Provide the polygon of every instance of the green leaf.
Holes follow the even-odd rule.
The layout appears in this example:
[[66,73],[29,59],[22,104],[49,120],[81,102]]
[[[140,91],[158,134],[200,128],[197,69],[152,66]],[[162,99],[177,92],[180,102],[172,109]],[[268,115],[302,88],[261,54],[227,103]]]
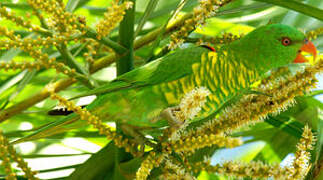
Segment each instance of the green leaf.
[[143,16],[142,17],[139,22],[136,30],[134,36],[135,37],[139,34],[147,20],[148,20],[149,17],[156,7],[159,0],[151,0],[147,6]]
[[65,6],[66,11],[71,12],[75,11],[76,9],[84,5],[90,1],[91,0],[69,0],[67,3],[66,8]]
[[[85,162],[82,165],[75,169],[75,170],[67,179],[67,180],[90,179],[104,179],[108,173],[109,174],[111,179],[114,173],[115,163],[116,150],[119,148],[115,146],[114,143],[110,142],[103,148],[98,152],[94,154]],[[123,151],[122,151],[118,153],[119,155],[119,160],[122,161],[126,161],[130,160],[131,156]]]
[[[7,105],[11,101],[16,98],[19,93],[25,88],[36,74],[38,72],[35,70],[31,71],[28,71],[24,75],[23,77],[18,84],[15,92],[13,92],[7,100],[8,101],[4,104]],[[4,106],[0,108],[4,109],[6,107]],[[25,71],[22,72],[26,72],[27,71]]]
[[24,78],[25,74],[27,74],[28,71],[26,71],[28,70],[24,71],[14,76],[0,86],[0,94],[2,93],[16,84],[21,80]]
[[290,9],[304,14],[318,19],[321,20],[323,20],[323,10],[320,9],[294,0],[285,1],[279,0],[256,0],[254,1],[259,1],[268,3],[273,4]]

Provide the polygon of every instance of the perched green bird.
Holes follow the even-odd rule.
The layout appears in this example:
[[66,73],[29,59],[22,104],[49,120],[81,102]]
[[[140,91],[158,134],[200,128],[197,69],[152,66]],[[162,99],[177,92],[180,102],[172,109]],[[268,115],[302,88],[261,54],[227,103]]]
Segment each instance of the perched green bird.
[[[256,29],[245,36],[241,39],[222,46],[216,47],[214,51],[204,47],[193,47],[182,49],[133,70],[118,77],[108,84],[95,91],[102,93],[93,102],[86,107],[89,111],[96,115],[104,121],[112,121],[131,124],[137,126],[161,127],[167,125],[167,120],[160,118],[161,112],[167,108],[177,106],[184,95],[197,87],[205,87],[212,93],[207,97],[207,101],[198,115],[196,119],[206,118],[210,116],[237,94],[250,87],[251,84],[260,79],[270,70],[276,68],[292,63],[302,63],[307,61],[301,53],[301,51],[306,51],[316,56],[316,50],[314,45],[306,39],[303,33],[292,27],[280,24],[270,24]],[[65,124],[69,124],[79,119],[79,115],[71,114],[45,128],[57,128],[61,125]]]

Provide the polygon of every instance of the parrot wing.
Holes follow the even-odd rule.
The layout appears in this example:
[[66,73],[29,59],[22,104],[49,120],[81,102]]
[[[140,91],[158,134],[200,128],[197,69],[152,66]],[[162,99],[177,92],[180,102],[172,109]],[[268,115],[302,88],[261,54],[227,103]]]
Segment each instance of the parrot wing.
[[192,74],[192,64],[200,62],[201,54],[210,50],[204,47],[192,47],[188,48],[179,50],[174,53],[165,56],[145,65],[135,69],[122,75],[118,77],[114,80],[107,84],[81,94],[71,98],[74,99],[86,96],[104,94],[117,91],[123,89],[134,88],[154,85],[156,84],[163,83],[179,79],[185,76]]
[[[124,89],[128,89],[146,86],[150,86],[161,83],[172,81],[193,73],[192,66],[195,63],[200,63],[202,54],[211,51],[207,48],[203,47],[192,47],[180,50],[179,50],[174,53],[165,56],[143,66],[133,70],[120,76],[106,85],[102,86],[83,94],[77,96],[72,98],[73,99],[80,97],[92,95],[99,95],[113,92]],[[42,138],[66,131],[77,126],[71,125],[72,124],[79,119],[77,114],[72,113],[67,116],[62,118],[57,121],[45,125],[33,133],[18,140],[14,143],[18,143]],[[100,107],[100,103],[103,102],[100,96],[90,104],[91,108]]]

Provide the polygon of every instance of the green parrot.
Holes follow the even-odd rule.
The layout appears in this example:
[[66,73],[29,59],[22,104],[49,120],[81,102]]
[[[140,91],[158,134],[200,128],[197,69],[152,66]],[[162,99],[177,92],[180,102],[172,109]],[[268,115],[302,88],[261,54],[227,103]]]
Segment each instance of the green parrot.
[[[168,126],[167,119],[160,118],[163,111],[168,108],[177,106],[180,102],[183,96],[197,87],[206,87],[211,93],[201,111],[193,121],[208,118],[213,114],[227,102],[238,94],[249,88],[251,84],[261,79],[269,70],[288,65],[291,63],[303,63],[307,61],[301,53],[303,50],[316,56],[316,49],[312,42],[308,41],[305,37],[303,33],[292,27],[280,24],[270,24],[256,29],[245,36],[241,39],[225,45],[219,46],[214,49],[199,46],[182,49],[174,52],[133,70],[118,77],[109,83],[95,90],[98,96],[93,102],[85,108],[96,115],[104,121],[111,121],[130,124],[135,126],[156,127]],[[77,114],[73,113],[41,129],[42,132],[52,129],[52,133],[57,133],[59,128],[76,121],[80,118]]]

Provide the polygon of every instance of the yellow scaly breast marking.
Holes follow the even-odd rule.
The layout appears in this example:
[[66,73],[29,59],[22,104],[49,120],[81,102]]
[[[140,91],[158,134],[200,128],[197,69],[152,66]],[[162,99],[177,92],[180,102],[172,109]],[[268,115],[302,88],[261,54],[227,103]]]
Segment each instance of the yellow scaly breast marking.
[[240,68],[240,72],[238,74],[238,81],[239,85],[243,87],[244,89],[246,86],[244,74],[245,74],[245,69],[243,65],[241,64]]
[[208,58],[213,60],[214,61],[218,60],[217,59],[217,53],[215,52],[209,52],[208,54]]
[[[221,72],[220,69],[220,65],[218,63],[215,67],[215,69],[216,67],[215,72],[220,73]],[[219,82],[218,81],[218,83],[219,83]]]
[[167,83],[167,87],[171,90],[175,90],[176,88],[176,84],[175,83],[177,82],[172,81]]
[[207,97],[209,97],[211,101],[216,102],[217,106],[220,104],[220,100],[215,96],[217,95],[213,95],[213,94],[209,96]]
[[234,87],[233,83],[234,85],[233,78],[233,71],[235,70],[232,66],[230,62],[228,62],[228,72],[229,70],[228,75],[228,77],[227,82],[228,82],[227,84],[229,91],[234,92],[234,88],[233,85]]
[[200,64],[198,63],[194,63],[192,66],[193,74],[198,74],[200,69]]
[[191,85],[190,84],[189,77],[184,77],[186,78],[181,78],[179,81],[182,87],[184,93],[186,92],[190,92],[188,91],[192,88],[190,87]]
[[206,72],[209,73],[210,71],[210,63],[207,63],[206,66]]
[[204,66],[207,66],[207,59],[206,54],[202,54],[201,59],[201,65],[199,71],[200,78],[203,79],[204,76],[205,78],[205,69],[203,68],[207,68]]
[[219,98],[220,102],[224,102],[222,101],[226,98],[223,96],[223,93],[221,93],[221,89],[220,92],[216,95],[218,95],[218,100]]
[[231,64],[232,63],[229,63],[229,67],[228,72],[229,70],[228,75],[229,80],[233,78],[233,73],[234,69]]
[[[200,85],[202,82],[200,74],[201,69],[202,69],[200,65],[201,64],[196,63],[195,62],[192,66],[194,80],[195,80],[196,85]],[[193,83],[194,85],[194,82]]]
[[176,104],[177,102],[175,95],[174,96],[173,92],[165,92],[164,95],[169,105],[170,104]]
[[220,75],[219,78],[219,86],[222,86],[224,83],[224,74],[222,74],[223,73],[222,68],[223,68],[223,64],[222,63],[224,62],[220,61],[219,62],[219,66],[218,64],[219,69],[218,72],[221,73]]
[[228,54],[228,52],[227,51],[223,51],[224,56],[226,57]]
[[234,61],[232,61],[233,68],[238,68],[239,66],[238,62]]
[[211,66],[210,70],[210,74],[211,72],[213,77],[214,76],[214,72],[217,61],[217,54],[213,53],[214,54],[209,54],[210,61],[209,64],[209,68]]
[[206,54],[202,54],[201,59],[201,66],[204,67],[202,66],[206,65],[207,59]]
[[214,91],[212,92],[216,91],[217,88],[212,81],[212,79],[207,79],[207,83],[211,91]]
[[210,111],[210,107],[207,105],[210,103],[207,102],[202,108],[205,110],[203,111],[209,112]]
[[221,86],[221,91],[225,94],[223,95],[228,96],[229,95],[229,91],[223,86]]

